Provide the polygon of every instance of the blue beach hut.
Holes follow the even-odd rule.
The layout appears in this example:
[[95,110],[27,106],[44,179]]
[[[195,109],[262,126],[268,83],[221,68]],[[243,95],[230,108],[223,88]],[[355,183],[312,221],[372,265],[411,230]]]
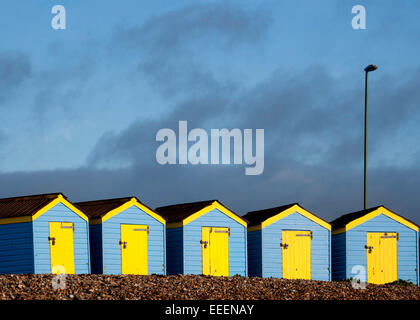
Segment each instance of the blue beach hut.
[[247,248],[246,237],[247,221],[233,212],[216,200],[206,201],[168,206],[157,208],[156,211],[167,220],[167,274],[199,274],[219,276],[232,276],[236,275],[247,276]]
[[250,276],[296,279],[331,280],[330,266],[331,266],[330,250],[331,228],[330,224],[303,208],[298,203],[247,213],[244,218],[248,220],[248,264]]
[[332,250],[333,280],[341,280],[351,278],[355,278],[375,284],[382,284],[392,282],[400,279],[419,284],[419,226],[412,222],[382,206],[346,214],[331,222],[332,228]]
[[92,273],[101,274],[138,274],[142,275],[155,274],[166,274],[165,231],[166,221],[158,214],[134,197],[82,202],[76,204],[82,209],[90,219],[90,234]]
[[37,274],[48,273],[84,274],[90,273],[88,218],[83,212],[72,204],[61,193],[49,194],[0,199],[0,273],[4,274],[27,273],[33,273]]

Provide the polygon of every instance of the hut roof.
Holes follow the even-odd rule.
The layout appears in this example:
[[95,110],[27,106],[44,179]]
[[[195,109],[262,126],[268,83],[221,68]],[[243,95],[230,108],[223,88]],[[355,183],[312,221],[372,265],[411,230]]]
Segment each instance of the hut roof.
[[24,196],[0,199],[0,218],[10,218],[27,216],[31,216],[33,215],[53,201],[60,196],[66,199],[64,195],[60,193],[53,193],[49,194],[45,194]]
[[[276,221],[267,221],[268,219],[284,213],[284,217],[293,211],[285,212],[290,209],[294,210],[305,217],[322,226],[331,231],[331,225],[326,221],[320,218],[314,214],[305,209],[297,203],[292,203],[290,204],[284,205],[267,209],[249,212],[243,217],[249,221],[248,227],[266,227]],[[283,217],[279,217],[280,220]]]
[[219,202],[218,200],[207,200],[203,201],[188,203],[178,204],[160,207],[154,210],[158,213],[170,223],[176,222],[180,222],[195,213],[215,203],[216,202],[220,205],[227,209],[233,214],[240,219],[247,222],[244,218],[238,215]]
[[134,199],[149,210],[154,211],[148,207],[140,201],[135,197],[124,197],[122,198],[118,198],[99,200],[92,201],[80,202],[76,204],[83,212],[91,218],[100,218],[104,216],[109,212],[121,206],[126,203],[131,201]]
[[383,208],[391,212],[400,218],[403,219],[416,226],[419,227],[417,224],[395,213],[381,205],[363,210],[358,211],[345,214],[336,219],[331,222],[332,228],[334,230],[345,227],[347,224],[372,212],[373,212],[380,208]]
[[249,221],[249,226],[251,226],[259,224],[271,217],[276,215],[288,209],[297,204],[298,203],[291,203],[293,204],[289,204],[272,208],[261,210],[254,211],[246,213],[243,217]]

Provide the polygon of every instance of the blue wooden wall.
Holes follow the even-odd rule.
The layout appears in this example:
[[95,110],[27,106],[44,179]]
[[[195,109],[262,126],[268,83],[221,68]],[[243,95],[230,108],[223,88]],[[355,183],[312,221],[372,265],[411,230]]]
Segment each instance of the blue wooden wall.
[[234,220],[218,210],[214,209],[186,225],[181,232],[178,230],[183,228],[168,229],[168,238],[173,239],[175,243],[171,244],[171,250],[168,246],[168,270],[170,270],[170,274],[178,274],[181,266],[177,259],[182,259],[183,274],[202,274],[202,248],[200,241],[202,238],[202,226],[213,227],[229,227],[231,233],[229,237],[229,276],[239,275],[243,276],[247,276],[248,272],[247,267],[247,251],[246,228]]
[[[249,262],[249,268],[254,276],[282,278],[282,251],[280,244],[282,241],[282,230],[307,230],[313,232],[313,238],[311,242],[311,279],[316,280],[331,280],[331,262],[330,231],[300,214],[295,212],[276,222],[258,231],[253,231],[249,232],[248,239],[249,252],[253,254]],[[261,250],[261,257],[256,253]]]
[[248,242],[248,275],[252,277],[257,276],[262,277],[262,234],[261,230],[257,230],[252,232],[248,232],[247,236]]
[[[333,277],[337,279],[355,277],[352,273],[353,266],[363,266],[366,271],[367,265],[367,260],[365,247],[367,239],[367,232],[399,232],[399,239],[397,242],[397,258],[398,278],[418,284],[418,279],[419,275],[418,270],[419,267],[418,262],[419,255],[418,242],[418,233],[394,220],[382,214],[381,214],[346,232],[345,239],[338,237],[340,235],[334,235],[333,241],[341,241],[340,245],[334,245],[336,248],[333,268],[338,273]],[[345,244],[345,258],[339,258],[338,251],[343,245],[343,240]],[[345,273],[343,278],[343,269]],[[364,278],[367,279],[366,273]]]
[[166,231],[167,265],[167,275],[174,275],[183,274],[183,261],[184,263],[183,254],[183,230],[182,226],[177,228],[168,228]]
[[50,248],[50,244],[48,239],[49,233],[49,222],[73,222],[75,227],[73,235],[74,247],[75,273],[78,274],[85,274],[90,273],[90,260],[89,237],[89,229],[88,222],[84,220],[63,204],[60,203],[55,206],[32,222],[33,228],[33,239],[34,265],[35,263],[34,273],[51,273]]
[[332,281],[339,281],[347,279],[346,272],[346,233],[342,233],[338,234],[332,235]]
[[0,225],[0,273],[5,274],[11,274],[34,273],[34,256],[32,230],[32,222],[26,222],[24,223],[4,224]]
[[89,225],[90,246],[91,268],[91,273],[96,274],[103,274],[103,257],[102,234],[102,224]]
[[149,232],[147,240],[148,246],[148,274],[166,274],[166,258],[165,253],[166,249],[165,242],[165,225],[135,206],[133,206],[116,215],[102,223],[102,244],[103,274],[121,274],[121,249],[119,244],[121,232],[121,224],[137,224],[149,226]]

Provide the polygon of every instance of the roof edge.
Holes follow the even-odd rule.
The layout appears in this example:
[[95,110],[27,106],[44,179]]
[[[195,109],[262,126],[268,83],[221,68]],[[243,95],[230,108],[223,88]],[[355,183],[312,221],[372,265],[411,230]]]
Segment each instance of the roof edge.
[[223,204],[218,200],[206,200],[200,201],[187,203],[183,203],[160,207],[158,207],[154,210],[159,211],[159,209],[185,205],[193,205],[202,203],[206,205],[194,212],[183,218],[179,218],[172,220],[168,223],[168,227],[172,228],[184,226],[193,221],[197,219],[201,216],[210,211],[214,209],[217,209],[226,215],[239,223],[247,228],[248,222],[246,219],[239,215]]
[[131,196],[129,197],[115,198],[111,199],[97,200],[81,202],[77,203],[77,205],[83,204],[85,205],[90,203],[94,204],[95,203],[99,204],[104,203],[107,201],[116,201],[121,200],[122,202],[116,207],[96,217],[92,217],[87,212],[86,214],[89,218],[91,224],[95,224],[102,223],[125,210],[134,205],[147,214],[151,216],[166,226],[166,220],[160,215],[152,209],[143,203],[135,196]]
[[67,198],[63,193],[59,192],[58,193],[54,193],[38,194],[21,196],[4,198],[0,198],[0,202],[3,201],[20,201],[33,199],[40,198],[46,198],[51,197],[51,199],[54,199],[61,196],[62,198],[67,199]]
[[[266,209],[264,210],[273,210],[277,208],[284,208],[284,209],[259,222],[250,225],[249,231],[253,231],[260,230],[282,219],[295,212],[297,212],[312,221],[325,228],[330,231],[332,228],[330,223],[314,214],[303,207],[298,203],[292,203],[292,204]],[[256,212],[265,211],[261,210],[259,211],[253,211]]]
[[[420,226],[415,223],[396,213],[389,209],[383,205],[379,205],[379,206],[366,209],[366,213],[350,221],[343,225],[336,227],[332,230],[333,234],[337,234],[346,232],[372,219],[381,214],[383,214],[396,221],[417,232],[419,232]],[[384,211],[378,211],[382,209]],[[354,212],[357,213],[358,211]],[[344,216],[344,215],[339,218]]]

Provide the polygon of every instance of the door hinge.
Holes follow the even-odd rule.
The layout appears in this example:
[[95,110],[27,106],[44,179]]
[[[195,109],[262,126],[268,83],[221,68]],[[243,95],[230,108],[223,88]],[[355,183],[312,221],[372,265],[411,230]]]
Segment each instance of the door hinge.
[[207,248],[208,241],[206,241],[200,240],[200,244],[204,244],[204,248]]
[[282,249],[287,249],[289,245],[285,243],[283,244],[284,243],[280,243],[280,247],[284,248]]
[[126,249],[127,247],[127,242],[125,241],[121,241],[120,239],[119,244],[120,245],[124,246],[123,247],[123,249]]
[[52,241],[52,245],[55,245],[55,239],[56,241],[55,237],[50,237],[49,235],[48,240],[51,241]]
[[369,246],[365,245],[365,249],[369,250],[368,251],[368,253],[371,253],[374,247],[373,246]]

